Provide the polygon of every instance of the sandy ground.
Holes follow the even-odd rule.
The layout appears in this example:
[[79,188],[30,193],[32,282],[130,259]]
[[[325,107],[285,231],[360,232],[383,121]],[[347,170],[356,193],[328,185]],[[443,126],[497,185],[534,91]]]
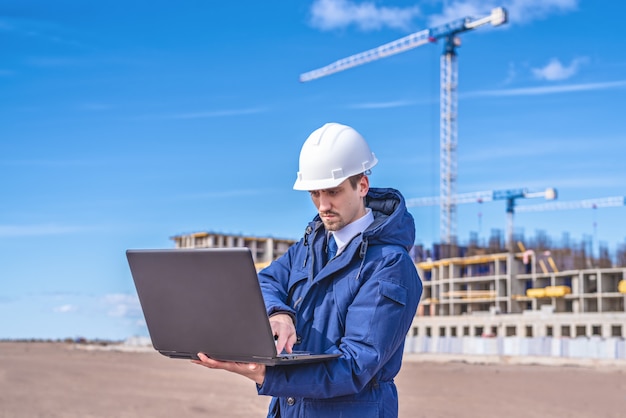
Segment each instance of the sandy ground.
[[[168,359],[155,352],[124,352],[98,349],[91,350],[64,343],[28,343],[2,342],[0,346],[0,417],[264,417],[269,398],[257,396],[254,384],[246,379],[220,371],[208,370],[185,361]],[[596,367],[491,364],[473,364],[463,361],[441,362],[426,361],[412,356],[404,364],[397,381],[400,398],[400,417],[495,417],[519,418],[546,417],[593,418],[626,416],[626,368],[610,366]]]

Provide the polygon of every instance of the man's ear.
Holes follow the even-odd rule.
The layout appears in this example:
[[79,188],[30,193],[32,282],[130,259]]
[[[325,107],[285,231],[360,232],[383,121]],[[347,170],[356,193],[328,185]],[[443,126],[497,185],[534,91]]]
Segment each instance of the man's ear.
[[369,190],[369,180],[367,176],[363,175],[359,180],[358,188],[359,190],[359,195],[364,198],[367,194]]

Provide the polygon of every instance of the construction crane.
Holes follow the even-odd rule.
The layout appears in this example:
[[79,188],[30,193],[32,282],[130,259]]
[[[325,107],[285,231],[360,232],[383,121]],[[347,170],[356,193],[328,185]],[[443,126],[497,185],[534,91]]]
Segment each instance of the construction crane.
[[457,148],[457,117],[458,99],[457,95],[458,69],[456,48],[460,46],[460,39],[457,35],[472,30],[489,23],[493,26],[498,26],[507,22],[507,14],[505,8],[494,8],[490,15],[476,19],[468,17],[451,22],[447,24],[420,31],[394,41],[366,51],[337,61],[323,67],[300,75],[300,81],[304,82],[316,79],[373,61],[393,55],[430,43],[443,39],[444,47],[440,62],[441,69],[440,76],[440,194],[439,198],[440,214],[440,234],[442,242],[451,243],[456,237],[456,204],[453,198],[456,194],[457,162],[456,152]]
[[[531,191],[525,188],[511,189],[474,192],[453,195],[450,200],[455,204],[480,203],[496,200],[506,200],[507,230],[507,238],[506,245],[509,250],[513,251],[514,220],[514,215],[516,204],[516,200],[522,198],[544,198],[547,200],[553,200],[557,198],[557,191],[553,188],[548,188],[542,191]],[[440,204],[440,198],[436,197],[428,197],[424,198],[414,198],[406,200],[407,207],[432,206]],[[530,207],[528,206],[521,206],[517,208]]]
[[591,209],[606,207],[611,207],[626,206],[626,196],[616,196],[614,197],[610,197],[594,199],[588,199],[576,201],[569,201],[555,202],[540,204],[519,206],[517,210],[519,212],[531,212],[555,210],[561,210],[582,209],[586,208]]

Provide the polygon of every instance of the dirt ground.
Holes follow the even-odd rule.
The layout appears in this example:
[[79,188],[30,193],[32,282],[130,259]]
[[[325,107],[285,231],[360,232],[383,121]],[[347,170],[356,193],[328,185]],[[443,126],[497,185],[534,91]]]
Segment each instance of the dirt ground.
[[[125,417],[265,417],[269,398],[257,396],[254,384],[246,379],[220,371],[208,370],[184,360],[168,359],[155,352],[124,352],[98,349],[90,350],[63,343],[30,343],[4,342],[0,345],[0,417]],[[592,367],[490,364],[472,364],[460,361],[446,362],[423,361],[413,356],[405,361],[397,380],[400,397],[400,417],[472,417],[543,418],[556,417],[585,418],[626,417],[626,369],[619,367]]]

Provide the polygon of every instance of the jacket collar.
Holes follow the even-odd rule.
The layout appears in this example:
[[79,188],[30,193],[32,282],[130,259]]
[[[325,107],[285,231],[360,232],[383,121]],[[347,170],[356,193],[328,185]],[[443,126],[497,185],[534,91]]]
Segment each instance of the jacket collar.
[[330,234],[334,235],[338,248],[337,254],[341,253],[347,244],[357,235],[361,233],[369,227],[374,221],[374,217],[371,209],[366,207],[366,214],[362,217],[347,225],[343,228]]

